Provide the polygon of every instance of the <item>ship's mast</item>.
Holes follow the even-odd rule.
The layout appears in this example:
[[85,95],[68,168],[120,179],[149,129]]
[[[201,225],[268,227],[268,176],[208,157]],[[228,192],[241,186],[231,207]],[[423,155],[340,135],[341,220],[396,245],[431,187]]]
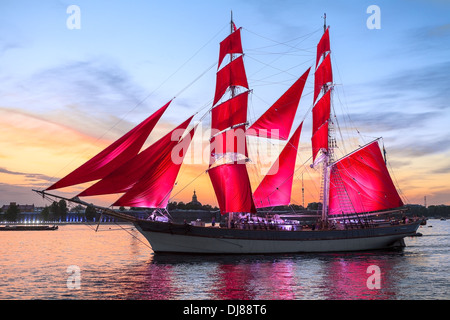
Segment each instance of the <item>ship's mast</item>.
[[[329,165],[332,160],[332,149],[333,139],[329,139],[328,146],[328,150],[324,153],[323,168],[323,185],[322,214],[322,221],[325,222],[327,221],[328,213],[328,205],[329,183],[329,176],[330,178],[329,169]],[[324,13],[324,23],[323,28],[325,33],[327,28],[326,23],[326,13]],[[325,83],[322,89],[323,94],[325,94],[329,88]],[[330,120],[329,123],[328,136],[330,136]],[[323,59],[325,59],[326,54],[324,51],[323,55]],[[331,113],[329,117],[331,119]]]
[[[234,31],[234,29],[233,14],[231,10],[230,28],[230,33],[231,35]],[[232,86],[230,87],[231,91],[231,97],[232,99],[235,95],[235,86]],[[234,58],[233,53],[230,53],[230,62],[232,62]]]
[[[230,34],[232,34],[234,30],[233,14],[231,10],[230,27]],[[228,228],[231,228],[231,222],[233,219],[233,212],[229,212],[228,215]],[[235,96],[235,86],[230,86],[231,94],[231,98],[234,98]],[[230,53],[230,63],[232,62],[234,58],[233,53]],[[231,73],[231,68],[230,71]],[[231,76],[230,77],[231,79]]]

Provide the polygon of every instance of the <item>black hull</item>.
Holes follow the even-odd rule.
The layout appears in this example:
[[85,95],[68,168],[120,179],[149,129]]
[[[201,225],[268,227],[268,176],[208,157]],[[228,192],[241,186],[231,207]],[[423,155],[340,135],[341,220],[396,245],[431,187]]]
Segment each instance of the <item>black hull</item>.
[[421,221],[401,225],[343,230],[311,230],[293,231],[271,230],[251,230],[207,227],[202,227],[189,225],[150,221],[139,221],[135,222],[137,228],[147,239],[155,252],[211,253],[281,253],[304,252],[328,252],[370,250],[388,248],[393,246],[404,245],[403,237],[415,235]]

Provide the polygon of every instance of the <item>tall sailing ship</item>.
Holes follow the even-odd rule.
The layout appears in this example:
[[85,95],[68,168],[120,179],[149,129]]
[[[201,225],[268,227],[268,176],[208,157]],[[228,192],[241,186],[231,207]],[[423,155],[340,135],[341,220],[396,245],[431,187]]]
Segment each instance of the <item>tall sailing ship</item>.
[[[60,198],[74,203],[93,206],[98,212],[132,222],[148,241],[154,252],[217,253],[247,254],[254,253],[335,252],[380,249],[404,245],[404,237],[414,235],[421,221],[405,221],[397,224],[378,218],[401,210],[403,203],[390,176],[377,139],[339,159],[335,159],[334,123],[331,114],[331,97],[333,90],[329,29],[324,22],[324,32],[317,46],[316,64],[305,71],[278,100],[250,125],[247,119],[247,105],[250,92],[244,65],[241,32],[231,20],[230,33],[220,44],[214,99],[208,114],[211,118],[210,157],[206,170],[215,193],[222,217],[226,217],[227,223],[219,226],[177,223],[169,219],[155,219],[155,215],[168,216],[167,208],[183,159],[195,133],[196,125],[187,132],[192,116],[147,148],[140,151],[147,138],[161,117],[169,108],[171,101],[94,157],[46,189],[35,191],[44,196]],[[316,224],[311,228],[260,213],[268,208],[290,205],[296,161],[303,122],[290,134],[306,81],[313,66],[315,70],[312,110],[312,156],[311,167],[321,172],[321,214]],[[253,192],[247,168],[249,160],[247,141],[248,136],[288,141],[267,174]],[[92,181],[96,182],[76,196],[70,199],[47,192]],[[108,208],[89,204],[80,198],[107,194],[123,194]],[[151,208],[148,218],[141,219],[113,209],[119,206]]]

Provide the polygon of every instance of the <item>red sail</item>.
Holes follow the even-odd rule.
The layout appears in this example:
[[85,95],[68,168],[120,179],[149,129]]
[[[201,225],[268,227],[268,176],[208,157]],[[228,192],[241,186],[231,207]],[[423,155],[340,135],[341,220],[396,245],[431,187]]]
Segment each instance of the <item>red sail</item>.
[[327,28],[318,44],[317,48],[316,65],[316,69],[322,55],[327,52],[330,51],[329,30],[329,29]]
[[244,87],[248,89],[248,84],[244,66],[243,61],[243,56],[240,56],[228,64],[217,72],[216,79],[216,88],[214,100],[213,105],[217,103],[227,90],[231,86],[240,86]]
[[192,116],[153,144],[117,169],[78,195],[79,196],[90,196],[106,194],[122,193],[125,192],[134,186],[141,178],[145,173],[150,168],[158,161],[158,157],[163,156],[170,153],[189,124],[193,116]]
[[334,163],[330,175],[330,192],[329,215],[337,214],[359,213],[390,209],[403,206],[403,203],[394,185],[387,169],[377,141],[374,141],[361,149]]
[[325,94],[325,95],[321,97],[314,107],[312,111],[313,117],[313,131],[312,129],[313,136],[319,128],[321,126],[327,121],[329,120],[330,116],[330,95],[331,91],[329,89]]
[[294,172],[299,140],[303,122],[301,123],[288,142],[280,154],[276,162],[275,162],[254,193],[254,200],[257,208],[284,205],[289,205],[290,203]]
[[212,109],[211,118],[211,126],[212,130],[217,130],[217,132],[221,131],[228,128],[232,127],[233,125],[245,123],[247,120],[247,111],[248,95],[248,91],[238,95],[233,98],[228,100]]
[[240,32],[241,28],[240,28],[232,33],[220,43],[220,47],[219,58],[218,68],[219,68],[223,60],[227,54],[242,54],[243,52],[241,41],[241,36]]
[[330,56],[329,53],[324,59],[317,69],[315,73],[314,95],[314,97],[313,101],[316,101],[318,95],[325,84],[333,82],[332,81],[332,72]]
[[116,141],[78,168],[48,188],[47,190],[62,188],[103,178],[118,168],[123,164],[135,156],[139,151],[156,124],[169,105],[171,101],[169,102],[133,129]]
[[318,153],[321,149],[328,150],[328,122],[326,122],[320,127],[319,128],[312,137],[311,142],[312,140],[313,161],[314,162],[316,157]]
[[227,130],[212,138],[210,144],[210,150],[211,154],[210,165],[215,162],[215,160],[227,153],[236,153],[244,155],[248,158],[248,153],[246,139],[245,131],[242,126],[234,129]]
[[247,135],[261,136],[269,138],[284,140],[288,139],[304,86],[310,70],[310,68],[272,105],[258,120],[256,120],[247,130]]
[[217,199],[221,213],[222,214],[233,212],[239,212],[256,213],[256,209],[253,200],[251,186],[245,164],[225,164],[209,169],[208,171]]
[[196,127],[196,125],[189,133],[172,148],[171,152],[157,156],[157,160],[133,188],[132,188],[113,204],[113,206],[128,206],[135,207],[164,208],[167,206],[171,192],[175,184],[178,173],[187,150],[192,140]]

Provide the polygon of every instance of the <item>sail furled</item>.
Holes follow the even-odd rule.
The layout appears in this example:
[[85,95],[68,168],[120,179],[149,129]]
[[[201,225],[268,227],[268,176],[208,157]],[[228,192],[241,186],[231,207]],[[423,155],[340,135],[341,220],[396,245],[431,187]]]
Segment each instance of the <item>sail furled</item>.
[[243,54],[243,52],[241,40],[241,27],[233,32],[220,43],[219,60],[218,65],[218,70],[223,60],[226,56],[228,54]]
[[387,169],[377,141],[375,141],[335,162],[332,166],[330,176],[329,211],[329,215],[369,212],[396,208],[404,205],[396,189]]
[[247,169],[245,164],[237,164],[233,163],[231,164],[225,164],[211,168],[208,171],[218,202],[221,214],[225,214],[231,212],[239,212],[256,213],[256,208],[252,196],[251,184],[249,179]]
[[46,189],[47,190],[57,189],[75,185],[96,180],[103,178],[131,159],[139,152],[149,135],[171,102],[170,101],[123,136],[85,163]]
[[196,125],[186,136],[174,145],[168,153],[157,155],[157,159],[154,163],[134,186],[113,204],[113,206],[147,207],[150,208],[165,208],[169,201],[170,195],[176,183],[176,179],[185,155],[195,133]]
[[133,187],[145,174],[149,170],[154,166],[156,166],[159,159],[164,157],[171,152],[181,136],[185,131],[193,117],[193,115],[150,146],[115,170],[108,175],[79,194],[78,196],[90,196],[107,194],[122,193],[127,191]]
[[228,88],[232,86],[240,86],[248,89],[249,88],[245,70],[243,62],[243,56],[239,56],[239,57],[233,60],[217,72],[216,77],[216,87],[214,99],[212,104],[214,105],[220,100]]
[[288,139],[299,103],[310,69],[310,68],[272,105],[260,118],[258,118],[247,130],[247,135],[257,136],[275,139],[286,140]]
[[279,156],[261,182],[253,194],[255,204],[257,208],[285,205],[290,204],[294,173],[299,141],[303,123],[303,121],[296,130],[283,149]]

